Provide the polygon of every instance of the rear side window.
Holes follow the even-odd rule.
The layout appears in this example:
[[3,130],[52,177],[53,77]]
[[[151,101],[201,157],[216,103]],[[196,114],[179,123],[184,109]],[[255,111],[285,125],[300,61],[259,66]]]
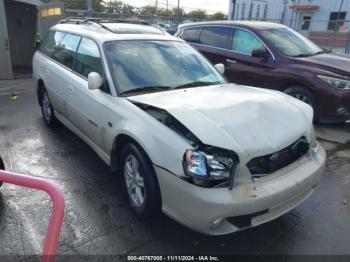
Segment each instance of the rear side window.
[[87,78],[89,73],[92,72],[96,72],[100,74],[101,75],[103,75],[101,56],[97,44],[93,41],[89,39],[83,38],[80,43],[76,56],[75,61],[74,68],[73,70],[85,77]]
[[49,31],[49,32],[44,39],[40,46],[39,50],[43,53],[48,56],[52,56],[52,55],[62,39],[66,33],[54,31]]
[[228,47],[228,37],[231,30],[232,29],[228,27],[212,26],[207,26],[209,27],[204,27],[204,28],[200,36],[200,43],[206,45],[220,48],[224,48],[227,49]]
[[235,29],[234,32],[233,42],[232,49],[233,51],[249,55],[251,55],[253,50],[257,48],[264,48],[264,46],[260,40],[253,34],[250,32],[246,30],[240,29]]
[[193,28],[189,28],[183,29],[183,33],[180,38],[190,43],[199,43],[199,36],[202,29],[201,27],[197,27]]
[[69,68],[72,68],[76,51],[80,41],[81,37],[76,35],[69,34],[65,34],[65,35],[57,48],[53,55],[53,59],[61,63]]

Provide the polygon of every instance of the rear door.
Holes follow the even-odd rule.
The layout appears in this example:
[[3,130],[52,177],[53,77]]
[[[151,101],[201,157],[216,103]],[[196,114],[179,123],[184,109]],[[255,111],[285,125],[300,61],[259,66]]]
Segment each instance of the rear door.
[[67,117],[67,102],[71,92],[72,86],[71,84],[72,70],[75,54],[80,41],[81,37],[77,35],[60,32],[51,31],[48,35],[49,39],[44,41],[40,48],[42,52],[52,59],[46,59],[40,70],[44,72],[44,81],[48,91],[50,99],[56,112],[65,117]]

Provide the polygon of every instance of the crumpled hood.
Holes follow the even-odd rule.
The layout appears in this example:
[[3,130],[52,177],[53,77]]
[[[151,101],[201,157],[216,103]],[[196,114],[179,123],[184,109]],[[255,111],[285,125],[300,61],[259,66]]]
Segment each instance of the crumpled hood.
[[254,157],[272,153],[289,145],[302,136],[309,134],[313,116],[311,107],[297,100],[282,93],[275,91],[231,84],[219,85],[146,94],[130,97],[128,99],[135,102],[146,104],[166,110],[190,130],[205,144],[233,150],[239,155],[242,161],[242,156],[248,160]]
[[317,66],[320,68],[333,72],[343,75],[345,75],[350,76],[350,56],[345,54],[329,53],[324,53],[326,54],[322,54],[304,58],[297,58],[296,60],[300,62],[305,63],[309,65],[312,64],[313,66]]

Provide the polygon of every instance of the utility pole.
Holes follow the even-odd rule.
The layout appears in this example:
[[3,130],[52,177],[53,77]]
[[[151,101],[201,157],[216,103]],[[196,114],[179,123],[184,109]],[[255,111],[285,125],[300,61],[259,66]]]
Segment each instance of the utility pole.
[[234,16],[236,9],[236,0],[232,0],[231,2],[232,6],[231,14],[229,16],[230,20],[234,20]]
[[291,13],[290,27],[294,28],[292,27],[294,15],[296,6],[296,2],[295,1],[297,0],[292,0],[293,4],[292,15]]
[[92,17],[92,13],[94,12],[93,7],[93,0],[87,0],[87,8],[88,16],[91,17]]
[[177,11],[177,18],[179,24],[180,18],[180,0],[178,0]]
[[166,2],[166,14],[168,22],[169,24],[170,22],[169,23],[169,18],[168,5],[168,0]]
[[155,5],[155,15],[158,16],[158,0],[156,0]]

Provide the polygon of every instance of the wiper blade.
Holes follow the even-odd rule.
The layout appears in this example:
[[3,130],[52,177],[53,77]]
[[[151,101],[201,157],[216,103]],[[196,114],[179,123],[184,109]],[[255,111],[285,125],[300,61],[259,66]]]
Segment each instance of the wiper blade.
[[331,51],[326,50],[322,50],[311,54],[300,54],[292,56],[293,57],[307,57],[314,56],[320,54],[326,53],[330,53]]
[[323,51],[319,51],[311,55],[314,55],[312,56],[325,53],[329,53],[332,51],[328,50],[321,50]]
[[308,57],[313,55],[311,54],[297,54],[299,55],[295,55],[291,57],[297,57],[295,58],[302,57]]
[[172,89],[172,87],[166,86],[147,86],[145,87],[141,87],[125,91],[121,92],[120,94],[122,95],[134,93],[151,92],[160,91],[164,91]]
[[206,86],[219,84],[222,82],[212,82],[198,81],[194,81],[196,82],[192,82],[178,86],[173,88],[174,89],[189,88],[193,87]]

